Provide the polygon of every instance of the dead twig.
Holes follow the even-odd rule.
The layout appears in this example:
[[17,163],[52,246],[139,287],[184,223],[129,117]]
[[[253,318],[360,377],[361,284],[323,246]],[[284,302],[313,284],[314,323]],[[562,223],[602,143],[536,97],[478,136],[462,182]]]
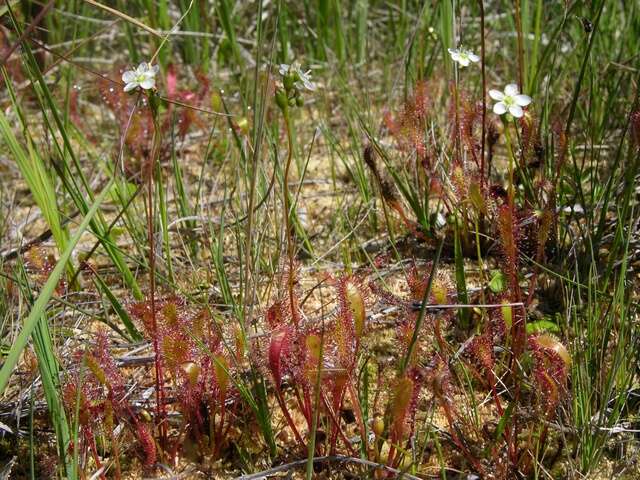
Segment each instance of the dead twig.
[[[341,455],[331,455],[327,456],[317,457],[313,458],[313,463],[328,463],[332,462],[341,463],[353,463],[362,465],[373,468],[383,469],[389,472],[396,474],[398,478],[412,480],[421,480],[420,478],[410,474],[405,473],[400,470],[375,462],[358,458]],[[255,480],[262,479],[273,474],[294,469],[306,465],[309,461],[305,459],[281,465],[270,469],[255,473],[240,476],[235,478],[235,480]]]

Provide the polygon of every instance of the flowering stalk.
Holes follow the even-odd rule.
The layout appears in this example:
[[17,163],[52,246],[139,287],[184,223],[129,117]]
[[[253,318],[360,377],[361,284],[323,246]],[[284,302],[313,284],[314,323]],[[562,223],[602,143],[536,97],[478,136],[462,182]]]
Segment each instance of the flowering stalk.
[[508,200],[510,208],[514,208],[515,197],[514,174],[514,155],[508,123],[505,122],[504,126],[505,138],[508,154]]
[[135,70],[124,71],[121,78],[125,85],[124,92],[139,91],[146,93],[149,103],[153,126],[153,138],[152,147],[146,163],[143,167],[147,182],[147,230],[149,249],[150,311],[154,352],[156,399],[156,421],[158,425],[160,436],[160,445],[164,451],[167,438],[167,430],[164,422],[165,414],[164,379],[158,337],[155,291],[155,259],[154,224],[154,178],[157,159],[159,155],[161,146],[161,131],[159,123],[158,100],[156,94],[156,76],[160,67],[149,62],[141,62]]
[[[520,360],[525,348],[526,324],[526,309],[523,304],[521,315],[514,315],[511,328],[512,350],[510,361],[510,366],[514,383],[514,406],[519,404],[521,389],[521,381]],[[509,131],[509,125],[505,123],[505,136],[509,157],[509,176],[508,203],[507,207],[510,211],[510,216],[512,220],[511,225],[516,217],[515,202],[514,167],[515,157]],[[512,464],[517,468],[518,462],[518,448],[517,441],[519,429],[518,421],[518,417],[516,414],[513,418],[513,423],[510,431],[505,429],[505,434],[507,441]],[[510,280],[514,302],[521,302],[521,293],[517,277],[516,266],[514,265],[510,272],[511,279]]]
[[482,119],[481,142],[480,178],[481,184],[481,189],[484,189],[485,175],[485,152],[486,130],[486,83],[485,60],[485,25],[484,0],[479,0],[480,16],[481,50],[481,66],[482,88]]
[[165,409],[164,378],[159,343],[159,338],[157,322],[155,291],[156,290],[155,273],[154,210],[154,180],[156,161],[159,154],[161,140],[158,116],[158,103],[157,98],[153,92],[148,95],[151,110],[154,130],[152,149],[146,166],[148,203],[147,208],[147,230],[149,249],[149,271],[150,293],[151,321],[153,333],[153,346],[155,361],[156,405],[157,421],[160,437],[160,445],[163,450],[166,445],[167,431],[165,421]]
[[302,72],[299,65],[295,63],[291,65],[280,64],[279,72],[282,77],[282,86],[277,87],[275,94],[275,100],[284,117],[288,143],[288,151],[283,180],[285,220],[289,272],[288,285],[291,313],[294,323],[298,324],[298,317],[294,301],[294,251],[292,226],[290,216],[291,212],[290,195],[288,183],[293,151],[293,142],[291,128],[290,107],[304,105],[301,93],[303,89],[314,91],[317,87],[310,79],[310,71]]
[[288,143],[288,151],[283,180],[284,196],[285,228],[286,232],[288,263],[289,268],[288,285],[289,296],[292,319],[297,323],[298,318],[294,303],[295,302],[294,291],[294,276],[292,273],[294,270],[294,258],[295,254],[294,250],[292,228],[290,215],[291,211],[289,185],[289,176],[293,151],[293,143],[291,131],[291,125],[288,106],[283,111]]

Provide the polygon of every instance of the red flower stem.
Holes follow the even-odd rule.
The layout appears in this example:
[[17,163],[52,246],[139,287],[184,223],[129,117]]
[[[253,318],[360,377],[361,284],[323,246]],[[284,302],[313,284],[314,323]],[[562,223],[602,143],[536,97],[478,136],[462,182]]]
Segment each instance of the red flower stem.
[[444,411],[449,427],[453,441],[467,459],[482,476],[483,476],[484,469],[477,459],[471,455],[469,451],[465,447],[458,436],[454,422],[453,414],[446,399],[438,394],[438,399]]
[[225,416],[226,408],[224,397],[221,399],[220,418],[218,427],[218,431],[216,434],[216,438],[214,450],[214,458],[218,458],[217,457],[219,453],[223,437],[223,431]]
[[290,217],[291,210],[290,199],[290,195],[288,183],[291,164],[293,153],[293,143],[288,109],[283,111],[288,143],[288,151],[283,180],[284,200],[284,209],[286,237],[289,272],[288,279],[288,287],[291,315],[295,325],[298,325],[298,317],[295,305],[294,288],[294,257],[295,255],[293,242],[292,227]]
[[150,95],[149,102],[152,108],[153,116],[152,114],[154,128],[153,143],[148,165],[147,180],[148,199],[147,222],[147,229],[149,248],[149,267],[150,297],[153,337],[153,347],[155,360],[156,408],[157,415],[156,422],[159,429],[161,450],[165,449],[167,432],[165,423],[164,386],[164,381],[161,356],[159,348],[156,312],[155,291],[156,287],[155,278],[154,212],[154,205],[153,201],[154,193],[154,180],[156,159],[159,153],[160,145],[160,130],[157,118],[158,114],[153,95]]
[[352,382],[350,377],[348,383],[348,388],[351,398],[354,410],[358,424],[362,441],[364,446],[367,450],[367,445],[366,429],[365,427],[359,399]]
[[486,85],[485,62],[485,25],[484,4],[484,0],[479,0],[480,14],[481,46],[481,65],[482,87],[482,119],[481,160],[480,167],[481,187],[484,187],[485,177],[485,151],[486,129]]
[[[349,451],[352,456],[358,456],[350,441],[349,441],[340,425],[340,423],[336,416],[335,412],[327,400],[326,395],[322,394],[322,399],[329,416],[335,427],[335,434],[336,438],[339,435],[341,439]],[[335,454],[335,443],[331,447],[331,454]]]
[[282,411],[289,426],[293,432],[297,442],[306,449],[306,444],[302,438],[297,428],[290,415],[290,413],[283,398],[279,385],[275,389],[276,398]]

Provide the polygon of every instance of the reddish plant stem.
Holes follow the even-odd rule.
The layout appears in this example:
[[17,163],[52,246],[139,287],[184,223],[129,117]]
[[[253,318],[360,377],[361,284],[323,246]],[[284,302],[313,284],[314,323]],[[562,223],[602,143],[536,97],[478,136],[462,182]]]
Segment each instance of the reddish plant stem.
[[305,393],[304,398],[304,402],[302,396],[301,396],[297,386],[294,386],[294,390],[299,410],[304,416],[310,429],[311,427],[311,422],[310,413],[308,409],[307,396]]
[[154,180],[156,159],[159,153],[160,143],[160,132],[157,115],[158,115],[157,108],[153,98],[149,98],[149,102],[152,106],[154,131],[153,140],[153,145],[147,166],[147,188],[148,192],[147,217],[147,229],[149,248],[149,268],[150,298],[153,340],[153,347],[155,359],[156,406],[157,418],[156,420],[159,431],[161,451],[165,449],[167,431],[165,421],[164,379],[162,365],[162,360],[159,348],[156,312],[155,291],[156,287],[155,278],[155,253],[154,230]]
[[306,444],[303,440],[292,418],[284,400],[281,390],[279,385],[276,385],[275,392],[278,403],[289,426],[293,432],[297,442],[302,446],[306,448]]
[[484,2],[483,0],[479,0],[480,14],[481,44],[481,65],[482,87],[482,111],[481,156],[480,167],[481,187],[484,187],[485,177],[485,151],[486,129],[486,83],[485,60],[485,25]]
[[484,474],[484,469],[477,459],[471,455],[458,436],[454,421],[453,413],[448,403],[447,399],[440,395],[436,395],[436,396],[444,411],[449,427],[451,434],[452,440],[477,471],[477,473]]
[[218,427],[217,432],[215,435],[214,458],[217,458],[220,452],[223,437],[225,416],[226,410],[225,400],[223,396],[221,396],[220,418]]
[[335,433],[336,441],[332,440],[332,445],[331,443],[330,450],[331,454],[335,454],[335,444],[337,440],[338,435],[349,450],[352,456],[357,456],[356,452],[346,436],[343,430],[340,426],[339,421],[334,410],[331,406],[326,397],[326,395],[322,394],[322,399],[329,416],[335,427]]
[[[96,464],[96,467],[99,471],[102,467],[102,465],[99,459],[99,455],[98,454],[95,440],[95,436],[91,432],[90,439],[90,449],[93,457]],[[106,476],[102,473],[101,472],[100,477],[102,480],[106,480]]]
[[497,396],[496,383],[496,376],[493,371],[489,370],[487,374],[488,374],[489,378],[490,386],[496,407],[500,416],[503,416],[504,410],[502,406],[498,394]]
[[[334,406],[339,408],[343,403],[344,399],[344,395],[346,394],[346,389],[343,387],[341,387],[339,393],[337,402],[335,401],[333,402]],[[332,453],[335,453],[335,448],[337,441],[337,436],[338,432],[334,431],[331,438],[330,442],[331,448]]]
[[290,201],[290,194],[288,184],[291,164],[293,153],[293,142],[291,133],[291,129],[288,111],[285,111],[284,117],[288,143],[288,152],[283,179],[285,228],[286,232],[288,263],[289,268],[288,285],[289,298],[291,311],[291,315],[295,325],[298,325],[298,317],[295,305],[294,290],[294,250],[292,228],[290,217],[290,212],[291,208]]
[[348,381],[348,390],[350,394],[359,429],[360,430],[361,440],[366,449],[367,445],[366,429],[364,423],[363,415],[361,410],[360,403],[357,393],[350,378]]
[[517,37],[517,44],[518,66],[519,88],[522,93],[524,86],[524,56],[523,39],[522,24],[521,11],[520,0],[515,0],[515,9]]

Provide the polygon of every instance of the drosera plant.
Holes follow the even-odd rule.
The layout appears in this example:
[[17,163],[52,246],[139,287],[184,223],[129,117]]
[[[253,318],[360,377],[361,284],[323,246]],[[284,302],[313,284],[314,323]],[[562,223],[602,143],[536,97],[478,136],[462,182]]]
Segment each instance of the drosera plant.
[[[390,467],[411,466],[412,458],[406,455],[417,432],[415,414],[424,397],[430,398],[430,407],[440,409],[447,424],[450,440],[461,457],[476,474],[486,475],[493,471],[498,478],[507,478],[520,472],[527,475],[553,455],[548,453],[548,425],[533,420],[542,416],[549,422],[555,421],[559,407],[566,406],[571,358],[566,348],[557,338],[543,332],[526,335],[527,349],[520,354],[514,367],[511,362],[515,348],[511,328],[517,317],[515,311],[521,305],[494,298],[492,304],[478,307],[489,309],[488,315],[479,326],[480,331],[463,340],[456,340],[455,291],[452,281],[444,273],[436,274],[432,281],[424,274],[434,269],[413,266],[406,278],[408,298],[399,297],[373,284],[372,289],[385,305],[392,305],[399,309],[396,336],[401,359],[410,351],[410,357],[400,363],[399,374],[388,382],[389,400],[385,416],[376,419],[376,458],[384,459]],[[424,329],[415,330],[422,302],[427,302],[427,312],[424,318]],[[492,405],[490,413],[480,409],[480,403]],[[478,397],[484,395],[487,400],[481,401]],[[428,284],[430,294],[424,295]]]
[[[156,322],[154,326],[150,300],[134,303],[129,306],[132,316],[142,323],[147,337],[158,344],[159,356],[153,362],[161,362],[162,370],[168,374],[166,379],[177,402],[182,418],[177,428],[167,440],[166,453],[172,464],[176,464],[181,455],[218,458],[227,446],[226,438],[237,403],[238,395],[230,378],[239,359],[230,356],[242,354],[243,348],[237,344],[238,332],[234,330],[226,331],[211,318],[209,309],[190,305],[186,299],[174,295],[156,299]],[[230,342],[233,348],[224,348]]]
[[167,432],[165,403],[163,362],[161,357],[157,319],[156,298],[156,269],[155,236],[154,181],[157,174],[156,166],[160,153],[161,139],[162,133],[159,126],[159,102],[155,92],[156,87],[155,76],[158,70],[148,62],[142,62],[135,71],[127,71],[123,73],[122,78],[125,83],[124,91],[130,92],[135,89],[139,89],[136,105],[141,95],[145,95],[150,108],[150,115],[153,127],[151,147],[145,156],[142,167],[142,179],[146,183],[147,193],[146,213],[147,219],[147,230],[149,274],[149,291],[150,311],[149,326],[153,332],[151,337],[154,353],[156,405],[156,421],[159,432],[161,450],[166,450]]
[[[433,208],[425,210],[415,201],[422,185],[428,185],[424,198],[432,196],[438,200],[434,205],[445,210],[452,225],[438,234],[453,240],[456,265],[459,300],[468,303],[461,254],[476,254],[481,274],[481,299],[496,298],[484,293],[488,279],[483,274],[486,251],[489,245],[484,238],[497,238],[501,253],[499,263],[507,279],[507,289],[496,299],[488,317],[483,314],[478,319],[477,333],[459,348],[452,347],[438,326],[434,324],[434,342],[437,347],[430,368],[420,376],[440,382],[435,399],[444,410],[454,443],[478,473],[485,472],[489,462],[505,474],[530,470],[544,452],[546,432],[533,433],[534,426],[521,416],[519,410],[530,403],[530,392],[526,385],[530,376],[539,386],[548,374],[557,377],[557,383],[545,387],[553,399],[547,414],[552,415],[566,392],[568,366],[555,372],[549,362],[542,361],[540,352],[549,353],[531,337],[527,339],[526,316],[535,291],[538,270],[535,266],[527,297],[523,292],[520,278],[525,257],[544,263],[557,221],[555,198],[559,178],[554,175],[547,179],[543,169],[533,184],[529,164],[532,158],[540,164],[544,152],[535,136],[536,125],[533,114],[524,110],[533,100],[521,93],[515,84],[508,85],[504,92],[492,90],[488,94],[497,102],[492,109],[497,116],[506,115],[501,126],[493,120],[486,128],[483,110],[456,82],[450,116],[454,138],[443,142],[450,158],[435,164],[437,168],[428,168],[439,146],[429,144],[429,109],[417,109],[416,105],[429,105],[421,83],[396,120],[388,116],[386,122],[390,132],[399,136],[401,160],[415,162],[423,168],[414,169],[426,178],[415,177],[413,186],[405,166],[396,167],[391,154],[374,138],[370,137],[382,159],[391,179],[413,209],[416,219],[429,219]],[[464,419],[452,399],[454,390],[488,388],[500,421],[493,442],[505,442],[507,455],[500,459],[495,446],[484,450],[491,455],[485,458],[467,447],[480,436],[480,430]],[[365,149],[365,160],[378,184],[384,201],[391,206],[398,202],[393,193],[395,189]],[[503,186],[495,181],[491,161],[502,132],[507,148],[508,165]],[[415,384],[411,379],[400,379],[391,410],[406,413]],[[463,66],[470,65],[469,53],[458,49],[449,51],[453,60]],[[428,240],[437,233],[435,223],[417,222],[421,227],[428,226],[416,237]],[[414,235],[414,228],[400,205],[393,208]],[[541,440],[538,444],[518,444],[522,433]],[[498,384],[507,381],[511,397],[506,399],[498,391]],[[480,386],[460,381],[469,374],[477,375]],[[522,369],[529,355],[528,350],[534,355],[533,370]],[[391,439],[398,441],[399,424],[392,422]],[[456,361],[462,351],[471,363]],[[480,178],[485,164],[489,166],[485,178]],[[495,349],[507,353],[496,356]],[[466,434],[460,422],[470,429]],[[524,460],[532,455],[535,461]],[[486,134],[487,146],[482,145]],[[463,248],[458,247],[461,237]]]
[[[279,71],[281,78],[281,85],[276,86],[275,93],[275,101],[283,116],[288,142],[287,158],[285,164],[283,174],[283,216],[285,220],[286,249],[288,261],[288,271],[293,272],[295,268],[295,253],[294,237],[295,233],[292,220],[292,197],[289,190],[289,178],[294,152],[291,111],[294,107],[301,107],[304,103],[302,94],[304,90],[314,91],[317,87],[311,80],[309,71],[303,72],[298,64],[280,64]],[[288,277],[290,312],[293,319],[297,323],[294,301],[294,278],[292,273]]]
[[[106,478],[105,472],[113,468],[115,478],[122,478],[121,449],[127,445],[124,435],[119,434],[122,428],[137,441],[139,446],[137,450],[142,465],[147,469],[153,469],[157,460],[156,445],[144,416],[136,411],[129,401],[125,382],[109,350],[109,342],[107,334],[103,331],[95,335],[95,346],[76,352],[75,364],[63,387],[63,398],[68,411],[73,412],[72,422],[76,427],[76,436],[70,448],[71,455],[81,472],[86,472],[90,465],[89,458],[93,461],[95,467],[100,473],[100,478]],[[108,452],[110,465],[103,464],[105,452]]]
[[[336,307],[334,316],[320,326],[314,324],[301,307],[299,288],[295,289],[293,302],[288,297],[288,288],[283,288],[264,315],[270,331],[268,345],[263,347],[266,367],[273,381],[275,395],[289,428],[300,445],[314,444],[316,453],[333,454],[339,451],[338,442],[350,455],[356,455],[356,450],[347,436],[341,413],[347,398],[353,410],[358,433],[363,445],[368,445],[365,422],[356,388],[358,380],[355,374],[361,349],[366,333],[366,311],[368,289],[360,276],[344,276],[331,280],[334,286]],[[306,425],[308,434],[304,434],[291,411],[286,397],[285,384],[292,393],[296,409],[301,415]],[[321,414],[321,422],[328,424],[324,444],[315,443],[317,433],[314,429],[319,423],[313,420]],[[295,315],[291,315],[291,303],[296,307]],[[282,285],[289,285],[287,279],[283,278]],[[285,275],[297,275],[297,271],[290,274],[287,270]]]

